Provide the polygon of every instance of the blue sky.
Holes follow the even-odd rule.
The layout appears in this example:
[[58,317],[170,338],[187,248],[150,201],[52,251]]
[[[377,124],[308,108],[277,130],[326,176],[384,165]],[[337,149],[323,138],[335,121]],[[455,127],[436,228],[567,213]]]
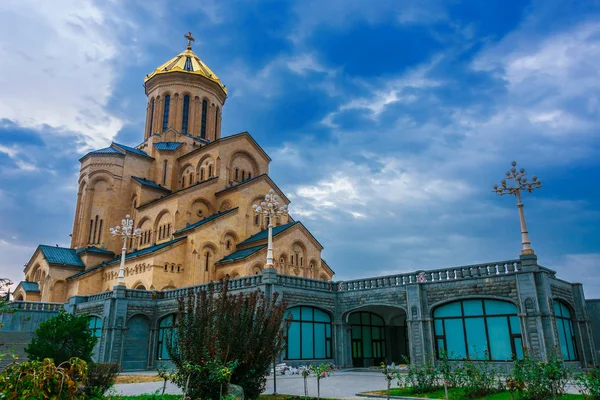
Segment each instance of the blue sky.
[[563,1],[360,1],[356,0],[250,1],[115,1],[63,0],[50,2],[8,0],[0,6],[0,275],[21,281],[22,269],[38,243],[68,245],[73,219],[80,155],[114,141],[136,146],[142,140],[146,101],[142,86],[143,76],[185,48],[184,32],[194,32],[196,52],[226,84],[230,93],[223,112],[223,135],[248,130],[272,157],[271,176],[292,200],[291,209],[326,247],[323,256],[342,279],[517,258],[520,250],[520,233],[515,198],[494,196],[490,188],[501,180],[512,159],[543,180],[544,187],[523,199],[532,243],[542,265],[558,270],[558,277],[583,283],[587,297],[600,297],[600,145],[600,3]]

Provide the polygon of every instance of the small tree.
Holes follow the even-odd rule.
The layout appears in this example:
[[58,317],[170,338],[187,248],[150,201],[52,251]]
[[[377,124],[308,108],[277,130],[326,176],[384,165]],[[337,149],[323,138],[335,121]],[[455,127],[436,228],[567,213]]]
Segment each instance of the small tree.
[[329,364],[321,364],[319,365],[313,365],[312,364],[311,369],[315,376],[317,380],[317,399],[319,400],[320,398],[320,380],[328,377],[331,372],[332,368]]
[[65,311],[61,310],[57,316],[51,318],[46,321],[41,323],[35,333],[36,335],[29,345],[24,349],[31,360],[42,360],[46,358],[53,359],[55,364],[58,365],[63,363],[74,357],[81,359],[87,362],[91,361],[94,346],[98,340],[88,328],[88,318],[87,314],[76,316]]
[[[9,295],[9,286],[14,283],[8,279],[4,278],[0,278],[0,315],[6,313],[13,313],[14,309],[10,306]],[[0,329],[4,326],[0,321]]]
[[391,382],[396,378],[397,372],[394,363],[392,363],[391,367],[387,368],[389,367],[383,362],[381,362],[380,366],[382,369],[382,373],[383,373],[387,383],[387,400],[391,399],[390,398],[390,394]]
[[287,303],[283,300],[279,301],[277,292],[269,299],[260,291],[233,295],[228,292],[228,280],[221,282],[221,289],[217,294],[213,284],[209,285],[207,291],[196,291],[190,289],[185,299],[179,299],[179,314],[172,335],[167,335],[167,349],[177,371],[175,381],[183,389],[189,381],[187,394],[193,398],[216,398],[219,394],[220,389],[212,380],[211,368],[217,365],[228,366],[231,362],[238,361],[232,372],[230,382],[242,386],[247,397],[256,398],[262,393],[266,384],[265,372],[284,348],[287,325],[284,320]]

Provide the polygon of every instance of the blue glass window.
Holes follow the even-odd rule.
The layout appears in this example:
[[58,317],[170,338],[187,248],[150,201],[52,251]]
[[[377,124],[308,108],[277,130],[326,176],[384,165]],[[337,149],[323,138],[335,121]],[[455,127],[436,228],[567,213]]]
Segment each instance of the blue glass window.
[[170,95],[166,95],[164,101],[163,120],[162,132],[163,131],[165,131],[168,127],[169,118],[170,100]]
[[191,57],[186,57],[186,60],[184,66],[184,70],[187,71],[193,71],[193,67]]
[[479,360],[510,361],[514,355],[521,358],[523,354],[521,330],[517,307],[513,303],[497,300],[474,299],[453,302],[436,308],[433,313],[436,344],[438,357],[441,357],[441,350],[446,350],[450,359],[459,360],[467,358]]
[[573,329],[571,313],[565,304],[560,301],[554,300],[553,304],[558,332],[559,336],[559,340],[562,356],[565,361],[573,361],[578,359],[577,355],[575,335]]
[[205,98],[202,102],[201,126],[200,137],[202,138],[206,138],[206,128],[207,108],[208,104],[206,99]]
[[189,95],[185,95],[183,101],[182,123],[182,127],[181,131],[184,135],[188,133],[188,121],[189,111],[190,99]]
[[171,338],[175,339],[173,335],[177,332],[173,329],[175,322],[175,315],[171,314],[161,319],[159,323],[158,335],[157,346],[157,360],[169,360],[170,358],[167,348],[167,343]]
[[353,365],[360,367],[367,366],[377,365],[384,360],[386,353],[385,338],[385,324],[383,318],[371,312],[354,312],[349,317],[349,323],[352,327],[351,338],[353,345],[352,351]]
[[148,131],[149,131],[149,135],[152,135],[153,126],[153,122],[155,103],[155,99],[152,99],[151,103],[150,116]]
[[102,335],[102,331],[103,323],[102,319],[96,316],[90,316],[88,320],[88,328],[92,333],[94,337],[99,338],[93,350],[93,360],[96,361],[99,359],[100,343],[100,339]]
[[288,330],[285,359],[322,359],[331,358],[331,317],[327,313],[315,308],[302,306],[290,308],[288,312],[293,318]]

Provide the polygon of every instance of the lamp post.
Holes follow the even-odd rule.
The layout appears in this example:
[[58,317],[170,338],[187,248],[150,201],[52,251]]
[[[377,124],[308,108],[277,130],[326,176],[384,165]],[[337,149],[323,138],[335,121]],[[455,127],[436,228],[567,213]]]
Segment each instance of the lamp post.
[[285,205],[280,205],[278,196],[273,189],[270,189],[268,194],[265,195],[265,199],[258,205],[253,205],[253,209],[257,215],[265,215],[268,219],[268,242],[267,255],[266,268],[273,268],[273,256],[272,235],[273,221],[274,217],[278,217],[288,214],[288,207]]
[[[496,193],[501,196],[506,194],[515,195],[519,214],[521,230],[522,246],[521,255],[531,254],[535,254],[532,248],[527,230],[521,197],[521,191],[525,190],[530,193],[536,189],[541,188],[541,181],[535,176],[532,177],[531,181],[528,181],[525,170],[524,168],[516,169],[517,164],[514,160],[511,164],[512,168],[506,172],[506,177],[501,181],[501,185],[494,185],[493,188]],[[514,186],[509,186],[507,181],[514,180]]]
[[124,278],[125,258],[127,246],[127,240],[131,238],[135,238],[140,237],[141,229],[137,228],[138,229],[133,230],[133,222],[128,213],[125,218],[121,222],[121,226],[117,226],[109,229],[110,233],[115,237],[123,237],[123,245],[122,249],[120,266],[118,276],[118,286],[125,286]]

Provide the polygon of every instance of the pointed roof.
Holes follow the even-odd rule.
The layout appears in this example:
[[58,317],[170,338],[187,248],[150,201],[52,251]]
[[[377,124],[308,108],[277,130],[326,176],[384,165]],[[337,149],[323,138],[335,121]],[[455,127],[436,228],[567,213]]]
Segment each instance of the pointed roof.
[[226,95],[227,91],[226,87],[222,84],[220,80],[209,68],[192,50],[190,42],[185,50],[157,68],[157,69],[146,76],[144,80],[145,83],[155,76],[157,75],[175,72],[180,72],[202,76],[218,84]]
[[45,258],[49,264],[67,265],[70,266],[80,267],[84,268],[85,266],[77,254],[75,249],[59,247],[44,245],[39,245],[39,248]]
[[39,286],[37,282],[35,282],[21,281],[19,284],[23,289],[26,292],[40,292]]
[[[247,244],[267,239],[268,233],[268,229],[264,229],[266,230],[261,231],[238,244],[238,248],[240,246],[248,245]],[[294,225],[298,223],[298,221],[294,221],[283,225],[276,226],[272,228],[272,233],[273,237],[286,230]]]
[[267,247],[268,245],[265,244],[236,251],[226,256],[222,259],[216,262],[215,261],[215,265],[241,260],[246,258]]

